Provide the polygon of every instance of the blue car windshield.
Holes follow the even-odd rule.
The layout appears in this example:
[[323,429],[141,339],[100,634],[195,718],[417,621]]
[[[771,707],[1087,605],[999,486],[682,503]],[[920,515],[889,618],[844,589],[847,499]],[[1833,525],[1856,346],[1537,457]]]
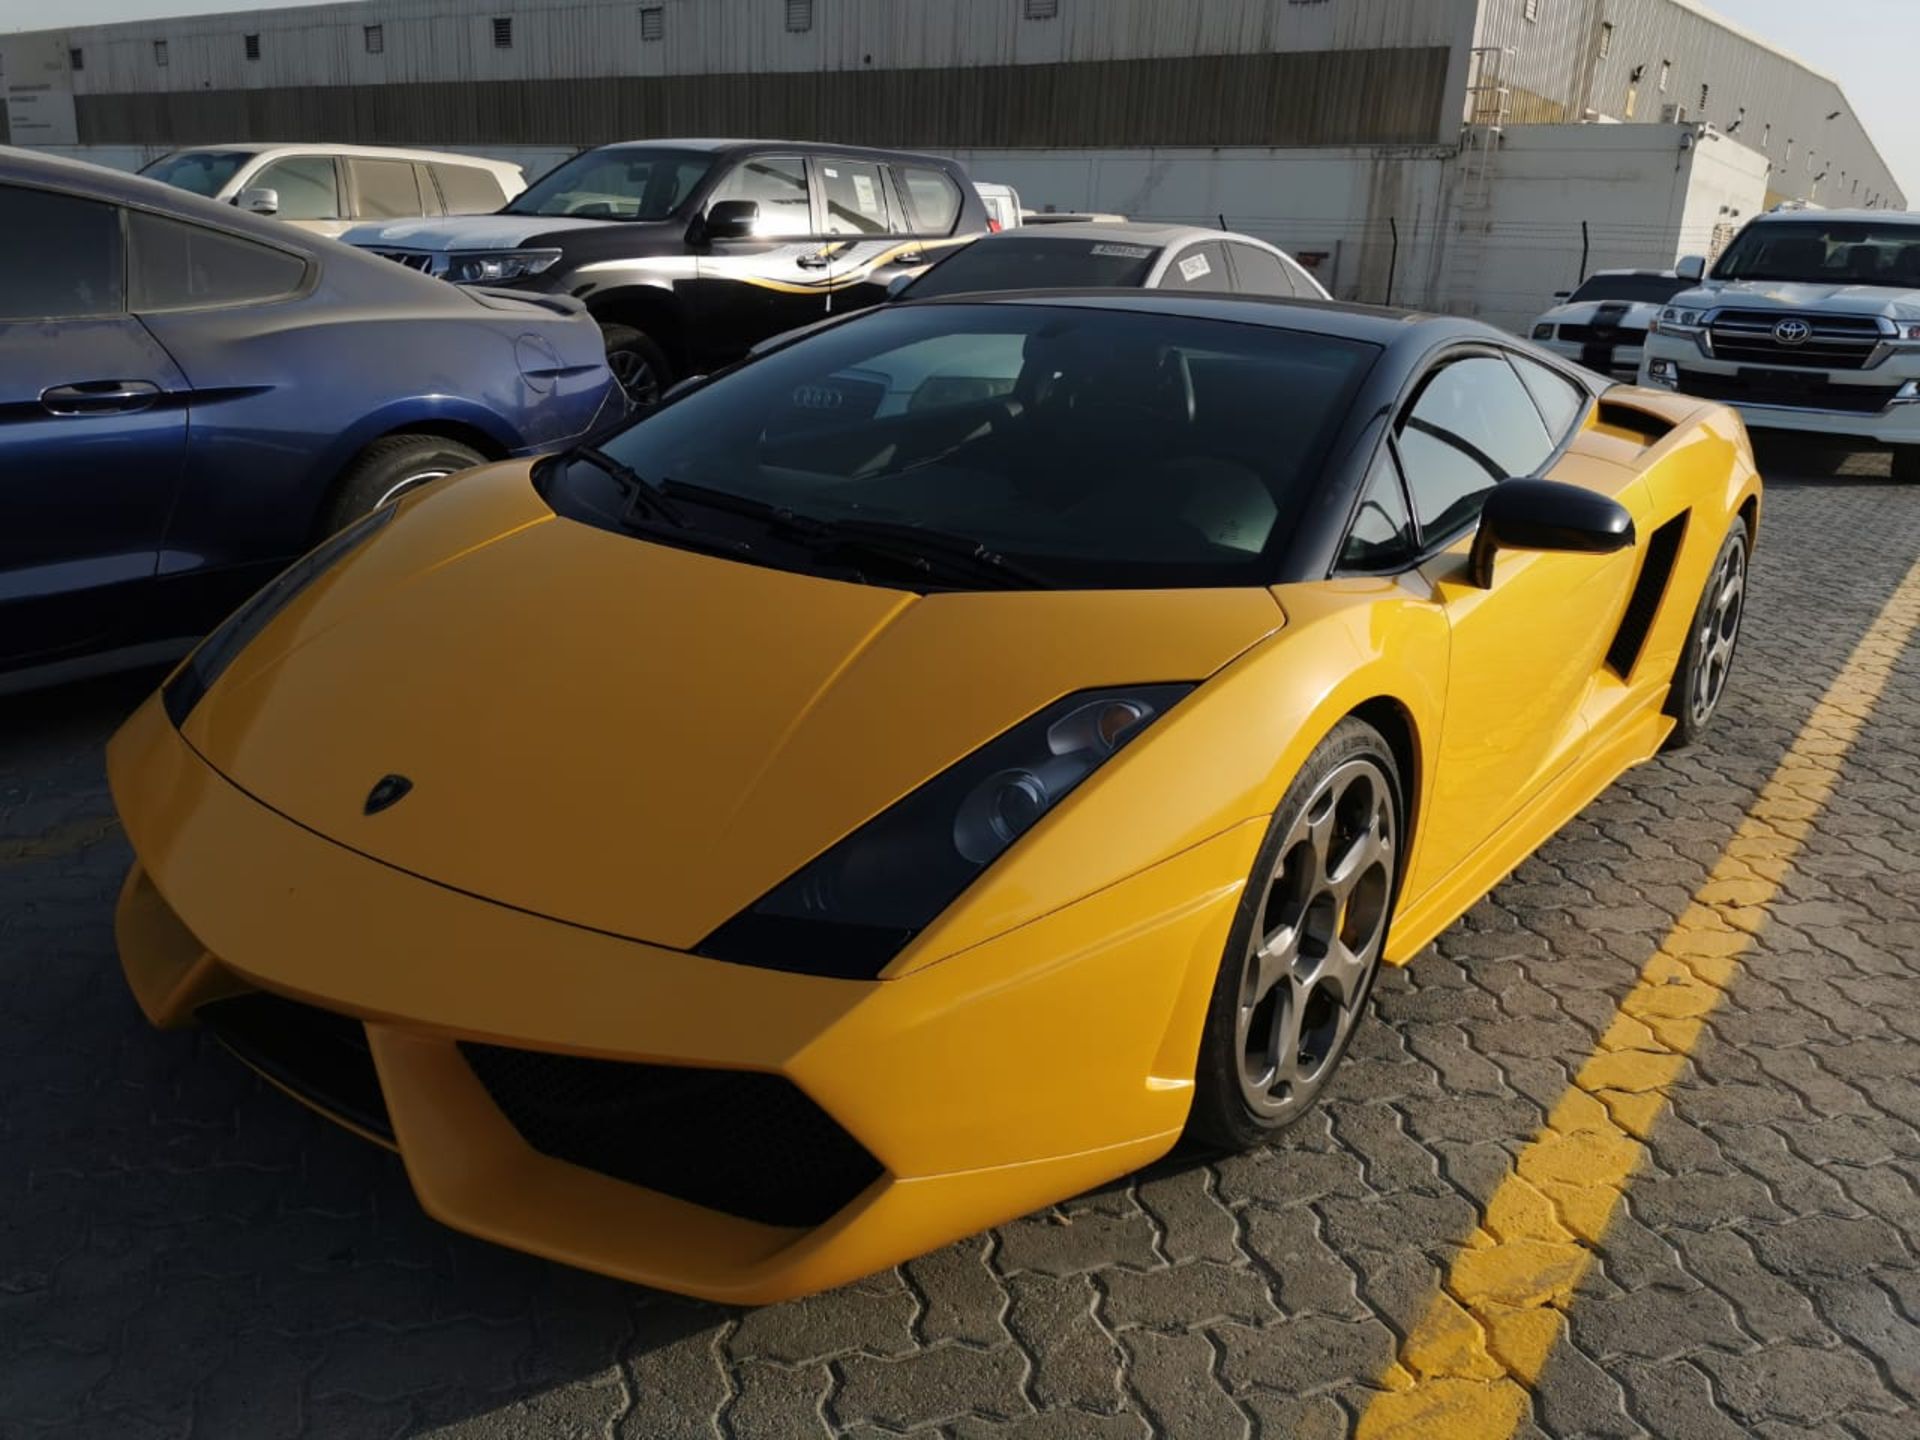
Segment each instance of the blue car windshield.
[[622,221],[656,221],[668,218],[681,208],[714,163],[712,154],[646,146],[616,146],[585,152],[559,165],[528,187],[506,207],[506,213]]
[[[784,346],[677,400],[602,444],[603,451],[697,508],[701,488],[829,526],[868,521],[974,539],[1057,582],[1126,586],[1263,583],[1318,489],[1325,455],[1379,347],[1302,329],[1094,306],[943,303],[890,306]],[[604,486],[603,514],[618,514],[621,498],[604,475],[577,463],[564,471],[575,501]]]
[[163,156],[143,168],[139,173],[150,179],[209,198],[217,196],[252,154],[244,151],[183,151]]

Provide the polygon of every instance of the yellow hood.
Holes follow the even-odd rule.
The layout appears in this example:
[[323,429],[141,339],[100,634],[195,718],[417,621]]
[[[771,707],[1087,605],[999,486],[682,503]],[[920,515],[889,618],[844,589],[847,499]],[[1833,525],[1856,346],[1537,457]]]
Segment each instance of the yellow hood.
[[[1060,695],[1092,686],[1203,679],[1282,622],[1266,590],[911,593],[789,573],[663,547],[553,516],[515,463],[435,488],[295,600],[235,662],[186,720],[185,738],[240,787],[309,829],[398,868],[508,905],[656,944],[686,949],[895,799]],[[408,777],[413,789],[389,809],[366,815],[368,791],[389,773]]]

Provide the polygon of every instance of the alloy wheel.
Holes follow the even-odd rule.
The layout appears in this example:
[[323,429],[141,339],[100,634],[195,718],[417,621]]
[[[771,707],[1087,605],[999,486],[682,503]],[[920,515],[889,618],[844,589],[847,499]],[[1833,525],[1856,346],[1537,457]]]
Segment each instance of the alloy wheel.
[[661,392],[660,378],[653,366],[643,354],[632,348],[621,348],[607,352],[608,367],[625,392],[630,402],[636,405],[652,404],[658,400]]
[[1726,684],[1743,616],[1745,569],[1745,547],[1738,543],[1727,546],[1716,569],[1695,637],[1695,665],[1688,693],[1689,717],[1695,728],[1704,726],[1717,709]]
[[1374,760],[1361,756],[1342,763],[1318,784],[1279,848],[1242,965],[1236,1024],[1239,1081],[1244,1101],[1265,1123],[1282,1124],[1309,1106],[1330,1075],[1351,1034],[1378,963],[1393,894],[1397,849],[1395,805],[1388,776]]

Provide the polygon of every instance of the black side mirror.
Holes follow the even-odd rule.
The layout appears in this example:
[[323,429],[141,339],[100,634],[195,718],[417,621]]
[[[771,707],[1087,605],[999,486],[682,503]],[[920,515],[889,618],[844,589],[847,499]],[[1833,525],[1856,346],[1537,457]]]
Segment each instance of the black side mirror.
[[885,289],[884,300],[889,302],[899,298],[918,276],[912,272],[897,274],[890,279]]
[[706,214],[703,236],[710,241],[749,239],[754,237],[758,228],[759,210],[757,202],[750,200],[723,200],[713,205]]
[[1630,514],[1614,500],[1582,487],[1539,479],[1513,479],[1497,485],[1487,496],[1469,559],[1470,581],[1481,589],[1491,587],[1496,553],[1501,549],[1595,553],[1612,553],[1629,547],[1635,542],[1635,528]]

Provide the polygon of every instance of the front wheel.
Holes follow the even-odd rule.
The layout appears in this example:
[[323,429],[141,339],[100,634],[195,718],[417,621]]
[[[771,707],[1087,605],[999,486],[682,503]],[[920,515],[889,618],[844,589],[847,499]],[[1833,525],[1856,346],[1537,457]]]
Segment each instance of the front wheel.
[[1224,955],[1203,1031],[1187,1135],[1209,1147],[1238,1151],[1260,1143],[1304,1114],[1316,1102],[1351,1041],[1377,972],[1399,879],[1403,803],[1400,777],[1391,749],[1374,727],[1351,717],[1341,722],[1311,754],[1278,808],[1253,869]]
[[664,352],[641,330],[624,324],[608,323],[602,325],[608,366],[634,406],[655,404],[673,379],[670,365]]
[[1748,549],[1745,522],[1736,519],[1718,554],[1697,608],[1665,708],[1675,721],[1668,748],[1683,748],[1696,742],[1712,720],[1722,700],[1743,621]]

